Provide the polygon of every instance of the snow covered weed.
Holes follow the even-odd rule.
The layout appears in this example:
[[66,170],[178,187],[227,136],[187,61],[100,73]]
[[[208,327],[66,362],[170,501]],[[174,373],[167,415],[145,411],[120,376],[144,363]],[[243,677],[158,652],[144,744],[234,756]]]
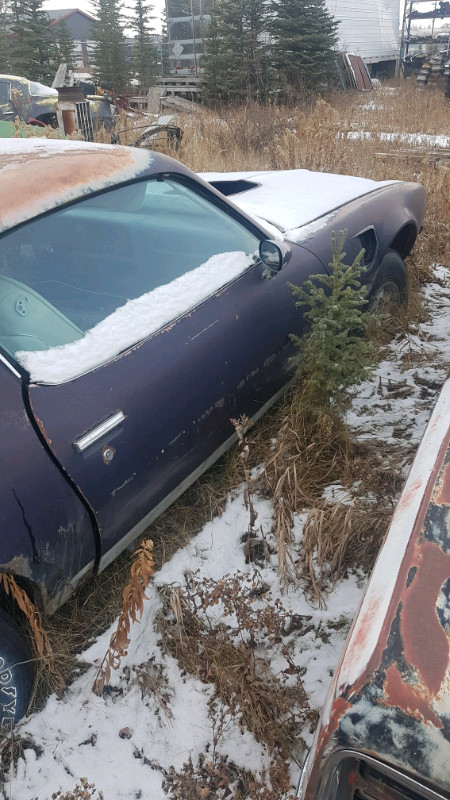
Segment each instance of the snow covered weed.
[[97,790],[94,784],[89,782],[86,778],[82,778],[77,783],[73,790],[69,790],[64,793],[60,790],[52,794],[52,800],[104,800],[104,794],[100,791]]
[[[203,682],[214,684],[215,693],[211,703],[216,711],[217,702],[223,705],[242,729],[251,732],[257,741],[267,747],[271,757],[271,764],[280,772],[284,763],[288,782],[287,760],[294,752],[300,757],[304,744],[301,734],[304,727],[314,727],[317,716],[308,703],[299,672],[291,657],[292,638],[298,634],[298,620],[283,604],[279,598],[274,598],[257,568],[250,572],[228,575],[218,581],[197,574],[185,575],[185,586],[162,586],[163,611],[159,619],[159,628],[163,642],[163,650],[176,658],[181,668]],[[270,669],[275,649],[287,667],[277,675]],[[286,677],[295,674],[295,685],[290,685]]]

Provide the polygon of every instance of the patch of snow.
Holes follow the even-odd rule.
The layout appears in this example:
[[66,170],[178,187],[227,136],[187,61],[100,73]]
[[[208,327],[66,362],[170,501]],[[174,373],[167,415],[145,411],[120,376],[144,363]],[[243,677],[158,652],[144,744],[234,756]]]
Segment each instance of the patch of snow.
[[239,277],[253,262],[252,257],[242,252],[233,252],[213,256],[204,264],[172,281],[126,303],[90,330],[81,338],[73,342],[43,351],[18,351],[15,357],[29,373],[33,383],[57,384],[71,380],[105,363],[130,347],[148,337],[193,308],[227,284]]
[[351,492],[339,484],[332,484],[324,488],[322,496],[325,500],[336,503],[340,503],[348,505],[352,505],[353,499]]
[[418,446],[425,430],[433,403],[430,399],[436,397],[437,389],[443,382],[450,364],[450,338],[448,334],[450,314],[450,269],[441,265],[434,265],[435,280],[425,284],[421,290],[428,318],[420,326],[417,333],[395,338],[386,349],[386,357],[377,365],[373,378],[359,385],[346,419],[347,423],[355,435],[362,440],[377,440],[393,445],[401,440],[409,442],[411,452]]
[[[384,142],[399,142],[416,146],[427,147],[433,148],[434,147],[446,148],[450,147],[450,136],[440,135],[434,135],[419,133],[408,134],[383,132],[357,131],[350,131],[345,134],[346,138],[353,140],[378,140]],[[341,138],[344,134],[338,134]]]
[[372,111],[381,110],[385,107],[381,104],[377,104],[372,100],[360,106],[361,110]]
[[[132,642],[118,672],[111,674],[111,693],[99,698],[91,690],[97,667],[106,651],[114,625],[83,653],[80,659],[91,665],[87,672],[73,682],[60,701],[53,695],[42,711],[23,721],[16,732],[38,743],[44,749],[39,758],[28,748],[19,759],[11,784],[13,797],[37,797],[41,800],[49,800],[57,789],[68,791],[83,775],[108,797],[124,800],[137,796],[163,800],[166,796],[162,788],[163,772],[173,765],[178,771],[191,756],[195,764],[199,754],[211,752],[214,730],[209,707],[214,688],[184,673],[174,659],[161,651],[156,619],[161,607],[160,593],[165,587],[184,586],[188,575],[194,570],[199,579],[226,580],[227,575],[239,575],[244,589],[250,586],[255,574],[254,566],[246,564],[242,536],[248,527],[248,513],[243,503],[243,487],[231,495],[222,516],[211,521],[155,575],[153,584],[149,587],[142,622],[132,626]],[[361,588],[355,575],[344,579],[329,596],[328,609],[320,610],[308,601],[300,587],[291,589],[287,596],[282,593],[275,568],[268,565],[258,570],[258,580],[265,586],[266,602],[270,607],[277,599],[287,612],[310,617],[311,629],[304,635],[290,633],[289,644],[291,661],[304,672],[301,679],[313,708],[320,708],[344,643],[347,627],[326,626],[344,618],[350,623],[361,596]],[[224,727],[216,746],[217,752],[230,758],[239,766],[253,771],[258,778],[271,762],[268,750],[226,713]],[[147,664],[153,660],[162,667],[165,676],[172,718],[166,717],[154,693],[142,697],[133,669],[135,665]],[[259,523],[269,533],[273,513],[270,501],[256,497],[255,502]],[[279,645],[269,663],[274,676],[281,679],[287,664]],[[220,606],[211,606],[207,612],[211,622],[224,620]],[[120,739],[119,730],[130,727],[131,739]],[[298,677],[288,674],[285,681],[295,687]],[[308,728],[301,734],[306,742],[312,741]],[[256,645],[256,656],[264,646],[263,642]],[[297,524],[301,526],[303,515],[297,515]],[[227,624],[236,624],[232,618],[226,617]]]
[[331,219],[335,216],[336,212],[320,217],[318,220],[294,229],[286,231],[285,235],[287,239],[292,241],[297,244],[302,244],[315,236],[319,230],[326,226]]

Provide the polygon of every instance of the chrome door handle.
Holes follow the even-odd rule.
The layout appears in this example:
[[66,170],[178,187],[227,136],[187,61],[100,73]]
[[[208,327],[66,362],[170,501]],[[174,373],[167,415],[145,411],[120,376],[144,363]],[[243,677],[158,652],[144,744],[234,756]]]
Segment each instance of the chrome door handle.
[[105,435],[121,424],[125,419],[125,414],[120,410],[91,430],[84,434],[73,442],[74,449],[78,452],[83,452],[88,448],[95,443]]

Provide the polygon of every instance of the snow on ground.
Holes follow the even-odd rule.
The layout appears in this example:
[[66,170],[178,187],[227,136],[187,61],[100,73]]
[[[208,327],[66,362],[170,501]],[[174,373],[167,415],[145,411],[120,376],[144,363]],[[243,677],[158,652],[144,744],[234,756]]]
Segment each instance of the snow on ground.
[[345,135],[347,139],[356,140],[372,140],[376,139],[383,142],[398,142],[408,145],[412,145],[416,147],[439,148],[450,148],[450,137],[443,135],[433,135],[422,133],[414,133],[410,134],[386,132],[360,131],[350,131],[345,134],[340,134],[340,136]]
[[441,385],[450,366],[450,340],[449,331],[450,309],[450,269],[439,265],[434,267],[435,281],[424,286],[422,290],[429,313],[428,319],[415,330],[411,329],[409,335],[396,337],[387,348],[386,357],[379,363],[372,379],[360,385],[347,418],[347,423],[359,438],[379,440],[391,445],[401,443],[409,453],[417,448],[430,415],[437,389]]
[[[132,643],[119,671],[112,676],[112,692],[99,699],[91,690],[97,668],[106,650],[113,628],[102,635],[80,658],[92,665],[66,692],[61,701],[51,696],[44,710],[21,724],[18,733],[44,749],[38,757],[32,748],[26,749],[11,780],[8,797],[48,799],[56,789],[70,790],[80,777],[87,777],[108,798],[150,797],[154,800],[166,797],[162,789],[164,773],[172,764],[178,771],[190,757],[195,761],[198,754],[207,753],[213,740],[214,729],[208,706],[214,688],[183,673],[174,659],[162,653],[155,620],[161,609],[159,591],[162,587],[184,585],[186,573],[195,572],[197,578],[221,579],[224,575],[241,573],[243,583],[256,580],[267,587],[264,603],[272,605],[278,598],[290,613],[308,617],[305,636],[290,635],[294,643],[291,653],[292,662],[303,672],[302,680],[313,708],[320,709],[333,670],[343,644],[348,626],[342,627],[342,620],[351,621],[361,596],[361,587],[357,576],[350,576],[341,582],[329,598],[328,610],[320,610],[310,604],[299,588],[282,597],[276,573],[276,559],[254,574],[254,567],[246,567],[242,537],[248,526],[248,512],[244,509],[242,489],[230,495],[224,514],[206,525],[200,534],[181,550],[157,573],[150,589],[142,623],[134,626]],[[225,731],[217,746],[217,751],[258,776],[269,761],[267,751],[228,717]],[[155,696],[142,698],[136,678],[128,680],[134,666],[152,662],[162,666],[167,682],[171,718],[166,717]],[[258,523],[269,533],[271,523],[270,501],[257,498]],[[289,667],[288,663],[277,651],[271,665],[275,674]],[[210,610],[210,620],[223,613],[219,606]],[[119,732],[129,727],[130,738],[121,738]],[[338,630],[328,629],[327,622],[338,624]],[[286,678],[295,686],[296,675]],[[303,737],[309,741],[312,735],[306,730]],[[293,779],[298,768],[293,764]]]
[[[253,609],[278,608],[289,619],[302,621],[279,641],[257,640],[255,652],[271,653],[270,667],[273,675],[286,686],[304,687],[312,709],[321,708],[351,620],[360,601],[363,588],[361,575],[349,574],[327,597],[327,608],[320,610],[306,598],[301,586],[282,593],[278,578],[276,556],[269,555],[261,566],[246,565],[242,535],[249,529],[242,488],[230,494],[223,516],[212,520],[156,574],[148,593],[143,620],[132,627],[132,642],[119,670],[111,678],[111,689],[100,698],[91,691],[97,667],[106,651],[114,626],[79,657],[90,668],[73,682],[60,701],[52,695],[43,711],[23,721],[15,732],[29,741],[4,792],[4,798],[49,800],[57,790],[71,790],[82,776],[104,793],[105,800],[139,798],[162,800],[168,796],[162,785],[171,766],[179,772],[190,757],[195,765],[201,753],[210,760],[221,755],[260,778],[270,762],[268,751],[223,708],[219,726],[213,686],[187,674],[173,657],[163,652],[158,622],[163,596],[178,587],[207,585],[208,581],[234,581],[244,597],[259,589],[251,603]],[[413,452],[425,429],[439,386],[445,377],[450,361],[448,322],[450,315],[450,269],[436,266],[434,280],[423,288],[429,314],[427,320],[407,337],[399,337],[391,343],[373,378],[361,385],[348,416],[349,424],[362,439],[370,436],[388,445],[404,446],[405,471],[411,463]],[[224,621],[243,637],[236,615],[226,616],[223,605],[215,603],[202,612],[211,624]],[[270,499],[255,498],[258,522],[270,544],[272,515]],[[142,672],[162,676],[164,703],[160,703],[157,692],[142,693],[137,680]],[[327,488],[323,496],[351,503],[351,498],[339,485]],[[305,515],[296,515],[293,532],[295,545],[300,549]],[[293,759],[290,770],[293,786],[298,778],[299,766]],[[307,745],[312,739],[308,724],[300,734]]]

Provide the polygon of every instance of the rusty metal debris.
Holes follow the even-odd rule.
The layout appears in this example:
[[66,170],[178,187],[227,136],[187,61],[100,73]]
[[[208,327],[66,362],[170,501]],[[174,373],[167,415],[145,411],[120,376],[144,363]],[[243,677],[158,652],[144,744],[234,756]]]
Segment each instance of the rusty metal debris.
[[159,151],[164,150],[168,147],[178,149],[182,141],[183,133],[181,128],[172,124],[161,124],[157,121],[150,125],[134,127],[116,131],[111,137],[111,144],[121,144],[120,136],[127,133],[142,131],[133,143],[132,147],[146,148]]
[[365,63],[360,56],[353,55],[346,53],[339,53],[336,62],[337,69],[341,83],[343,89],[354,89],[358,91],[369,91],[373,89],[373,84]]

